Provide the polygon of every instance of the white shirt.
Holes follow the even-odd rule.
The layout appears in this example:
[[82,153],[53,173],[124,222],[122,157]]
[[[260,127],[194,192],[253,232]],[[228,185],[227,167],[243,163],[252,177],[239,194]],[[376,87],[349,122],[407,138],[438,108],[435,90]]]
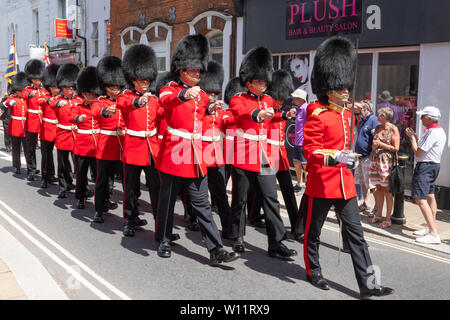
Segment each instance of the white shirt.
[[425,132],[420,138],[418,142],[418,147],[426,153],[420,157],[416,157],[416,162],[428,162],[439,163],[445,146],[446,139],[446,135],[444,129],[438,125],[428,128]]

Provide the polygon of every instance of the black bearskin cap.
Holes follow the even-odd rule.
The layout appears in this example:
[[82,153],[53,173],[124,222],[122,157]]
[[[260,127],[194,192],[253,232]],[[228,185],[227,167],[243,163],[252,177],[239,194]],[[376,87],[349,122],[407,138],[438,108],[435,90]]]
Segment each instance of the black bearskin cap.
[[272,73],[272,82],[269,88],[269,92],[268,93],[271,97],[275,99],[286,100],[290,97],[291,94],[294,90],[293,80],[291,74],[287,71],[283,69],[280,69]]
[[57,87],[58,85],[57,86],[56,76],[60,66],[59,64],[50,64],[50,65],[46,67],[43,76],[43,83],[44,87],[48,90],[50,90],[50,87]]
[[127,84],[122,67],[122,63],[121,59],[115,56],[106,56],[101,59],[98,63],[97,68],[97,74],[99,82],[100,87],[103,89],[110,86],[118,86],[122,88],[127,87]]
[[231,79],[226,86],[224,94],[224,102],[229,105],[231,98],[241,92],[247,92],[247,87],[241,85],[239,77],[234,77],[236,78]]
[[99,82],[97,76],[97,72],[96,67],[90,66],[89,66],[85,68],[79,73],[77,80],[77,92],[78,94],[87,93],[92,93],[97,95],[97,96],[101,95],[101,91],[99,86]]
[[178,75],[179,70],[190,68],[199,68],[203,74],[207,70],[207,66],[209,59],[209,43],[205,36],[199,34],[194,35],[188,35],[181,39],[177,45],[173,54],[171,63],[171,67],[170,71],[175,75]]
[[159,97],[160,91],[162,88],[163,87],[167,85],[170,81],[174,81],[174,75],[170,72],[166,72],[158,75],[155,84],[156,82],[155,91],[155,95]]
[[132,85],[131,81],[138,79],[153,81],[156,79],[158,73],[157,70],[156,55],[154,51],[150,46],[141,44],[137,44],[127,49],[123,57],[122,62],[122,68],[127,81]]
[[341,90],[347,88],[352,91],[357,60],[355,49],[351,41],[346,38],[338,36],[334,36],[324,41],[318,48],[315,56],[311,79],[312,92],[317,95],[319,101],[326,104],[328,103],[327,91],[336,90]]
[[70,63],[66,63],[61,66],[58,71],[56,77],[57,86],[61,88],[64,87],[76,87],[76,82],[78,74],[80,70],[78,66],[76,64]]
[[251,81],[257,79],[265,80],[269,84],[272,80],[273,59],[271,52],[267,48],[263,47],[257,47],[249,51],[244,58],[240,66],[239,75],[242,85],[245,85],[246,81]]
[[25,88],[30,85],[30,80],[29,82],[28,75],[24,72],[19,72],[13,77],[10,88],[11,92],[13,93],[16,91],[21,91]]
[[204,92],[211,93],[220,94],[222,91],[222,87],[224,79],[224,72],[223,68],[221,64],[211,59],[208,64],[206,73],[202,75],[199,85]]
[[43,79],[43,75],[44,73],[45,67],[44,63],[40,60],[36,59],[30,59],[26,64],[24,70],[25,72],[28,76],[30,80],[33,79]]

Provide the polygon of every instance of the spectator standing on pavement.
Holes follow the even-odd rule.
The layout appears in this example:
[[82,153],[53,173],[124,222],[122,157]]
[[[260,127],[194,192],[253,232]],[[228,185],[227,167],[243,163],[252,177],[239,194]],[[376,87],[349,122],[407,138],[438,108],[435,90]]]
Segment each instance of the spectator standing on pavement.
[[291,95],[294,103],[297,107],[297,114],[295,122],[295,133],[294,152],[293,161],[297,177],[297,183],[294,187],[294,192],[298,193],[305,187],[305,183],[303,183],[303,171],[305,174],[305,182],[307,173],[304,169],[306,165],[306,159],[303,153],[303,129],[306,119],[307,98],[307,94],[304,90],[300,89],[296,89]]
[[357,139],[355,145],[355,153],[361,154],[360,158],[360,164],[355,171],[355,179],[356,183],[361,185],[363,198],[362,202],[359,206],[359,211],[363,212],[371,209],[368,202],[369,194],[370,190],[374,188],[374,186],[370,184],[369,177],[369,171],[371,162],[369,157],[372,151],[372,146],[375,129],[380,123],[374,113],[372,112],[373,108],[373,104],[368,100],[364,100],[359,103],[360,108],[361,108],[359,113],[360,119]]
[[[374,194],[375,198],[375,202],[378,210],[376,215],[368,221],[371,223],[381,222],[378,227],[383,229],[391,226],[391,216],[393,208],[393,196],[389,191],[389,180],[393,159],[393,153],[399,151],[400,139],[399,129],[391,123],[393,116],[393,112],[390,108],[386,107],[378,110],[377,117],[380,124],[375,129],[370,157],[371,164],[370,167],[370,183],[376,186]],[[384,200],[386,200],[386,220],[382,221],[382,215]]]
[[416,239],[417,242],[431,244],[440,244],[440,239],[435,226],[437,206],[434,193],[435,184],[440,168],[440,161],[446,140],[446,135],[444,129],[440,126],[438,122],[441,116],[439,109],[433,106],[427,106],[422,110],[416,112],[420,117],[422,123],[426,128],[420,139],[418,139],[414,131],[410,128],[406,128],[406,133],[410,139],[412,148],[414,152],[416,164],[413,175],[412,184],[412,195],[419,207],[428,226],[421,230],[414,232],[415,235],[421,235],[422,237]]

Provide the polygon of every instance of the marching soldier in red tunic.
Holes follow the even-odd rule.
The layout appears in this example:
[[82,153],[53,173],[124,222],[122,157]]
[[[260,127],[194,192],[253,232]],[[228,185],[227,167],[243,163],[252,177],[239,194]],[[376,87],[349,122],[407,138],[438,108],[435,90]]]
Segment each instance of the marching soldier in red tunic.
[[58,71],[56,77],[57,86],[62,89],[62,94],[57,98],[50,101],[49,107],[56,108],[57,126],[55,145],[57,149],[58,172],[59,186],[59,190],[58,198],[66,198],[66,192],[75,188],[70,171],[71,166],[69,161],[69,157],[73,151],[74,147],[75,134],[76,126],[70,121],[71,109],[72,106],[82,103],[83,101],[79,96],[75,94],[76,81],[79,71],[78,66],[72,63],[68,63],[61,66]]
[[124,141],[123,137],[125,132],[125,121],[124,116],[120,109],[116,109],[118,95],[127,84],[122,70],[121,59],[114,56],[108,56],[101,59],[97,66],[97,71],[100,88],[106,95],[98,98],[93,104],[91,108],[91,113],[98,122],[100,128],[96,151],[97,165],[97,178],[95,190],[95,213],[93,221],[99,223],[104,223],[104,213],[110,209],[116,209],[118,205],[109,201],[109,180],[114,174],[119,167],[123,173],[121,157]]
[[160,149],[157,167],[160,171],[161,185],[157,216],[155,238],[160,243],[157,254],[161,257],[171,257],[170,237],[172,233],[174,205],[180,189],[187,188],[189,193],[191,205],[200,225],[200,230],[210,255],[210,264],[215,265],[219,263],[235,261],[240,256],[235,253],[229,253],[224,250],[219,232],[212,216],[210,204],[208,198],[208,188],[206,174],[206,165],[202,159],[201,128],[203,118],[206,112],[211,113],[215,112],[213,104],[208,109],[208,95],[198,87],[201,74],[206,71],[209,54],[209,46],[208,41],[202,34],[186,36],[178,43],[172,58],[171,69],[173,76],[179,79],[176,83],[174,80],[160,90],[160,102],[164,109],[164,116],[167,123],[167,130],[164,135]]
[[87,174],[89,168],[96,165],[96,150],[99,132],[98,123],[91,114],[91,108],[93,103],[101,93],[99,86],[95,67],[88,66],[79,73],[77,80],[77,92],[83,99],[83,103],[71,106],[71,114],[70,119],[78,128],[76,133],[73,153],[75,158],[76,184],[75,198],[77,199],[77,209],[85,209],[85,204],[88,181]]
[[38,101],[42,111],[42,123],[40,136],[41,142],[41,176],[42,174],[41,188],[48,188],[48,182],[52,183],[58,181],[55,177],[55,165],[53,161],[53,149],[55,145],[56,133],[56,126],[58,122],[56,118],[56,109],[49,106],[51,100],[56,98],[61,92],[56,83],[56,74],[60,66],[59,64],[51,64],[44,70],[44,86],[48,93],[44,96],[40,97]]
[[26,137],[28,153],[28,158],[29,160],[27,166],[28,181],[34,181],[35,175],[38,172],[36,162],[36,148],[38,140],[38,135],[41,130],[42,120],[42,111],[38,102],[39,98],[48,94],[48,91],[42,87],[42,81],[45,68],[44,64],[41,60],[33,59],[27,62],[24,69],[28,76],[32,84],[22,91],[22,97],[26,100],[28,109],[26,132]]
[[12,164],[15,169],[14,174],[21,174],[21,160],[20,156],[21,148],[21,144],[27,160],[28,161],[26,141],[26,137],[27,105],[25,99],[22,98],[23,91],[29,84],[29,82],[27,74],[23,72],[19,72],[13,77],[10,90],[12,95],[7,97],[4,105],[9,108],[11,116],[7,131],[11,135],[12,151]]
[[147,224],[146,220],[139,218],[139,213],[137,202],[140,192],[140,177],[142,170],[148,171],[150,196],[154,216],[156,216],[157,206],[159,195],[159,175],[154,165],[159,149],[159,142],[157,135],[156,119],[159,106],[158,98],[148,91],[151,83],[155,81],[157,74],[156,56],[153,49],[146,45],[139,44],[130,48],[125,52],[122,63],[124,74],[132,90],[125,90],[117,97],[117,108],[121,110],[127,120],[127,130],[122,158],[124,165],[124,201],[123,212],[124,224],[123,235],[128,236],[135,236],[134,227]]
[[268,238],[268,256],[284,259],[290,259],[298,253],[294,250],[288,249],[282,242],[286,237],[286,232],[280,214],[280,207],[277,197],[276,179],[275,175],[276,170],[271,162],[270,149],[267,148],[267,137],[270,121],[274,116],[273,99],[269,96],[264,94],[268,83],[272,80],[272,56],[269,50],[263,47],[259,47],[249,51],[242,62],[239,73],[241,84],[246,86],[248,91],[232,98],[230,102],[230,108],[234,116],[236,126],[235,141],[235,157],[232,171],[233,183],[232,209],[229,224],[228,237],[235,240],[233,247],[234,251],[243,252],[245,248],[243,237],[245,233],[245,207],[248,189],[250,184],[257,184],[262,192],[263,202]]
[[320,44],[315,57],[311,81],[313,91],[317,96],[321,107],[311,106],[314,110],[308,117],[304,127],[304,150],[307,161],[308,178],[305,193],[307,197],[305,207],[307,218],[304,239],[304,255],[307,277],[311,284],[323,290],[329,290],[329,285],[322,275],[318,252],[320,240],[320,232],[328,212],[333,205],[343,225],[343,231],[346,235],[355,273],[362,298],[367,298],[371,296],[382,296],[391,294],[395,291],[390,288],[379,286],[363,234],[356,197],[356,191],[354,179],[351,171],[348,167],[357,163],[357,155],[350,151],[350,126],[354,125],[351,113],[347,106],[349,98],[349,91],[353,89],[353,84],[357,57],[355,49],[349,40],[339,37],[333,37]]

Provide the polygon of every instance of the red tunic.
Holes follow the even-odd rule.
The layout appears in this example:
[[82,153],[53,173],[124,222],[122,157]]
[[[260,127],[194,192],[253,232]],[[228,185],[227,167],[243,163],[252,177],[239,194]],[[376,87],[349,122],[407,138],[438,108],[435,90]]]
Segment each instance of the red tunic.
[[222,125],[224,114],[224,110],[218,110],[213,114],[209,115],[205,115],[202,122],[202,127],[203,135],[202,133],[203,149],[203,161],[206,163],[207,167],[221,166],[224,165],[223,150],[223,144]]
[[38,101],[39,104],[43,113],[42,118],[42,124],[40,134],[40,139],[45,141],[54,142],[56,138],[57,124],[57,117],[56,115],[57,111],[55,106],[50,106],[51,99],[56,99],[56,97],[50,94],[46,94],[46,95],[39,98]]
[[242,93],[231,98],[230,103],[230,108],[233,114],[235,120],[236,130],[235,135],[234,166],[248,171],[261,172],[261,157],[263,156],[269,163],[272,169],[273,165],[270,161],[270,154],[266,143],[270,120],[265,120],[261,122],[256,121],[257,114],[262,110],[266,110],[271,107],[273,108],[273,101],[271,97],[264,94],[258,97],[247,93]]
[[[40,133],[41,129],[42,121],[42,111],[39,103],[39,99],[44,96],[50,93],[44,88],[36,88],[32,86],[27,86],[22,92],[22,97],[26,100],[28,108],[28,112],[27,121],[26,131],[36,133]],[[34,91],[36,91],[34,97],[29,97],[29,94]]]
[[[56,114],[58,122],[57,126],[55,143],[55,147],[60,150],[73,151],[74,147],[74,143],[76,126],[70,121],[71,110],[72,106],[83,103],[83,99],[76,95],[70,97],[60,96],[57,98],[50,101],[50,106],[56,109]],[[60,101],[67,101],[67,104],[63,107],[57,107],[57,103]]]
[[285,171],[290,170],[290,166],[285,145],[285,132],[287,120],[285,117],[286,112],[278,111],[274,116],[270,122],[269,128],[268,139],[267,141],[270,152],[272,158],[272,162],[277,169],[278,167],[278,171]]
[[[14,97],[8,97],[4,104],[9,108],[11,116],[8,127],[7,131],[11,136],[18,137],[25,137],[25,131],[27,119],[27,105],[24,99],[13,96]],[[15,105],[11,106],[11,101],[15,101]]]
[[333,165],[327,165],[333,163],[332,159],[337,151],[349,148],[350,128],[350,120],[351,112],[347,109],[340,107],[325,106],[317,101],[307,108],[313,110],[308,116],[304,128],[304,140],[303,149],[307,162],[306,172],[308,172],[308,176],[305,193],[311,197],[330,198],[334,199],[339,198],[349,199],[356,196],[356,190],[355,183],[352,172],[346,166],[342,167]]
[[234,117],[230,109],[227,109],[224,113],[222,124],[222,131],[224,135],[223,144],[224,156],[224,160],[226,164],[233,164],[234,158],[234,143],[236,126],[235,125]]
[[126,119],[127,132],[125,138],[124,148],[122,154],[122,161],[128,164],[140,166],[146,166],[150,165],[150,153],[155,160],[159,150],[159,140],[157,137],[158,133],[155,122],[159,106],[158,97],[151,97],[147,104],[139,108],[138,99],[143,95],[136,91],[126,90],[117,97],[117,108],[119,108]]
[[[70,119],[73,124],[77,125],[77,130],[75,134],[75,140],[73,153],[76,155],[95,158],[96,154],[96,148],[98,137],[98,129],[99,127],[97,122],[94,118],[91,113],[91,106],[85,103],[71,106],[71,112]],[[77,122],[77,120],[80,115],[84,115],[86,116],[85,120],[81,123]]]
[[197,98],[189,100],[184,100],[182,96],[187,87],[171,81],[168,85],[163,87],[160,92],[160,102],[164,110],[164,117],[167,124],[167,130],[164,135],[161,145],[156,168],[165,173],[181,177],[190,178],[202,177],[206,175],[207,171],[206,165],[202,160],[202,146],[201,133],[202,121],[205,114],[208,102],[208,96],[204,91],[200,91],[200,95]]
[[121,154],[124,142],[125,125],[124,118],[120,109],[116,109],[115,114],[110,117],[105,117],[102,115],[102,111],[107,108],[117,104],[116,100],[108,97],[102,96],[97,99],[93,104],[91,108],[91,113],[98,122],[100,130],[99,138],[97,144],[96,158],[104,160],[117,161],[121,159]]

